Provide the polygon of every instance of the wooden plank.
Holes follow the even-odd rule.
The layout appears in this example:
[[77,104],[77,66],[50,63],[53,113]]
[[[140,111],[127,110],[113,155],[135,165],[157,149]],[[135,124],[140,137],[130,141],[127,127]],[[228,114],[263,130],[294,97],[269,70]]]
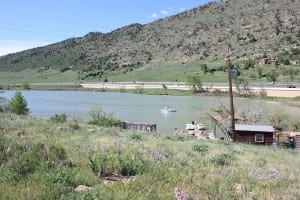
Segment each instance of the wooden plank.
[[273,137],[265,137],[265,144],[268,145],[272,145],[273,143]]
[[295,138],[295,148],[298,150],[300,150],[300,135],[296,135]]

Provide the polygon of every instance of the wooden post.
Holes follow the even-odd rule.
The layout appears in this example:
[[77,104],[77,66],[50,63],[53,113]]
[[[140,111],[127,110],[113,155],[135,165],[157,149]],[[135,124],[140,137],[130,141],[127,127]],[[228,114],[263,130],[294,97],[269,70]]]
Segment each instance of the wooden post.
[[231,70],[230,55],[230,51],[231,51],[229,47],[228,50],[228,72],[229,88],[230,105],[231,119],[231,136],[234,142],[236,136],[235,131],[235,124],[234,109],[233,98],[232,83]]
[[213,121],[213,133],[215,137],[216,138],[217,138],[216,133],[216,123],[217,122]]

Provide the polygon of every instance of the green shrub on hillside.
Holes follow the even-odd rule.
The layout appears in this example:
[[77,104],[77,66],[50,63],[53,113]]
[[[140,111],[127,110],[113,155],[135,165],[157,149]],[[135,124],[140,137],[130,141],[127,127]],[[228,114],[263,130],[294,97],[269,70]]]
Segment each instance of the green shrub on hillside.
[[197,144],[193,146],[193,151],[198,152],[202,154],[204,154],[208,152],[208,147],[209,149],[208,145],[204,144]]
[[208,72],[208,68],[207,64],[200,64],[201,71],[205,74]]
[[10,182],[17,182],[31,174],[39,167],[39,163],[37,159],[35,159],[28,153],[24,152],[13,156],[12,158],[3,164],[3,168],[0,172],[0,174],[2,178],[2,180]]
[[5,139],[1,139],[0,146],[0,154],[1,152],[0,161],[0,175],[3,181],[12,182],[16,183],[20,181],[30,175],[34,173],[38,170],[49,169],[63,166],[70,167],[72,166],[72,163],[67,159],[67,155],[64,148],[53,144],[47,145],[43,143],[38,143],[32,146],[29,144],[25,145],[21,145],[9,140]]
[[143,140],[142,139],[142,138],[141,134],[133,133],[134,134],[130,135],[130,139],[137,141]]
[[63,123],[67,121],[67,117],[66,114],[62,113],[64,114],[56,114],[50,118],[50,121],[57,123]]
[[116,119],[113,115],[113,113],[109,113],[108,115],[102,111],[102,108],[98,107],[96,107],[89,111],[89,114],[92,118],[92,120],[87,123],[97,125],[99,126],[110,127],[116,126],[114,127],[119,127],[121,124],[120,120]]
[[299,55],[300,53],[300,49],[298,48],[295,48],[291,49],[291,54],[294,55]]
[[5,97],[0,97],[0,113],[3,112],[9,111],[8,110],[8,103],[7,99],[3,98]]
[[226,153],[224,153],[220,155],[217,155],[213,158],[212,158],[211,162],[216,166],[226,166],[230,165],[233,160],[234,160],[234,156],[233,155]]
[[288,117],[285,113],[280,110],[276,110],[274,111],[270,113],[269,112],[268,119],[269,121],[274,128],[278,130],[285,130],[288,126]]
[[95,121],[99,120],[102,115],[103,117],[103,111],[101,107],[95,107],[91,109],[88,113],[92,118],[94,122]]
[[133,176],[137,174],[143,174],[147,167],[149,166],[150,162],[143,154],[144,153],[133,151],[135,152],[130,152],[123,149],[119,151],[115,151],[112,149],[104,149],[101,151],[96,153],[96,152],[93,153],[89,156],[90,166],[93,172],[99,177],[106,174],[107,173],[116,173],[125,176]]
[[254,67],[254,63],[255,64],[253,60],[252,59],[249,59],[245,60],[243,64],[244,64],[244,68],[243,69],[247,70]]
[[79,130],[80,128],[80,121],[76,119],[72,119],[74,120],[70,121],[69,126],[70,129],[73,130]]
[[276,82],[279,76],[279,73],[274,69],[271,70],[271,71],[266,74],[267,79],[270,81],[272,81],[273,84]]

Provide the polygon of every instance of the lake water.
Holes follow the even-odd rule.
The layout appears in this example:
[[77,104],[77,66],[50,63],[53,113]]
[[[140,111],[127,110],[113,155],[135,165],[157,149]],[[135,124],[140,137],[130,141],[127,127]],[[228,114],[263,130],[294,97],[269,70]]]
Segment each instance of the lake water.
[[[91,119],[88,113],[93,107],[101,107],[105,113],[113,112],[114,116],[122,121],[146,123],[153,123],[157,124],[158,133],[167,134],[172,132],[175,127],[179,129],[184,129],[186,123],[190,123],[194,120],[200,123],[204,123],[210,131],[211,123],[207,116],[207,112],[213,114],[212,110],[222,103],[228,105],[229,101],[228,97],[196,96],[171,96],[151,95],[131,94],[127,93],[109,92],[73,91],[36,91],[30,90],[28,91],[22,91],[22,95],[26,98],[30,112],[32,116],[43,118],[49,118],[55,114],[59,114],[64,113],[70,118],[82,119],[83,121],[87,121]],[[282,104],[262,101],[251,101],[247,99],[235,99],[235,108],[236,112],[251,112],[256,111],[264,114],[273,109],[280,109],[300,115],[300,108],[284,106]],[[177,112],[167,113],[160,112],[161,107],[168,106],[177,110]],[[4,91],[0,96],[10,99],[14,95],[14,91]]]

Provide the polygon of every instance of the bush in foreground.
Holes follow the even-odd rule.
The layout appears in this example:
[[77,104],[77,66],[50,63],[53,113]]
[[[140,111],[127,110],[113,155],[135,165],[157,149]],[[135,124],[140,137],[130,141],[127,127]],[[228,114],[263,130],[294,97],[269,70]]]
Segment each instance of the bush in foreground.
[[63,113],[64,114],[56,114],[50,118],[50,121],[57,123],[63,123],[67,121],[67,115]]
[[95,152],[89,156],[90,166],[92,170],[96,175],[100,177],[104,174],[109,173],[116,173],[125,176],[134,176],[138,174],[142,174],[147,167],[148,167],[150,163],[148,159],[140,152],[134,152],[126,151],[126,149],[123,149],[119,151],[115,151],[114,149],[103,149],[103,150],[99,152]]
[[114,114],[110,113],[108,115],[102,111],[102,108],[98,107],[96,107],[89,111],[89,114],[92,118],[92,120],[87,123],[91,124],[106,127],[120,127],[121,125],[121,124],[120,120],[116,119],[113,115]]

